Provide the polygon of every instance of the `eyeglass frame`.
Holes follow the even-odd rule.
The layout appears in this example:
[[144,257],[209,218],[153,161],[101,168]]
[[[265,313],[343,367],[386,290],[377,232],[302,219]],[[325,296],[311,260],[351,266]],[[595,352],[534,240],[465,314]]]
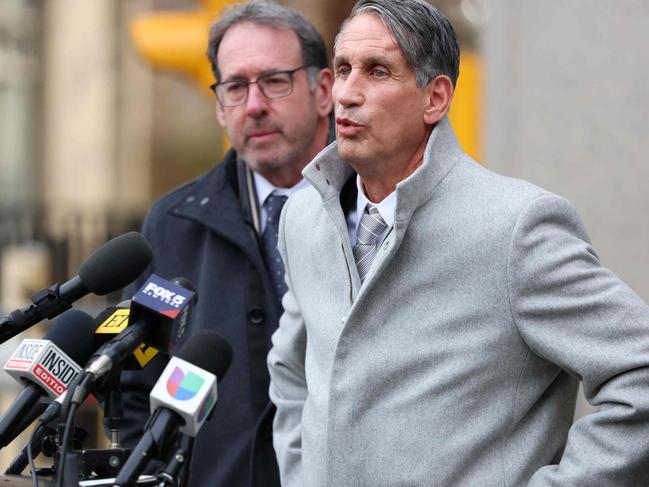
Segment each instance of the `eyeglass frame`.
[[[278,99],[289,96],[293,91],[293,75],[299,70],[315,67],[311,65],[303,65],[291,70],[285,70],[273,71],[262,74],[253,81],[234,80],[222,82],[215,82],[209,86],[210,90],[214,93],[219,103],[224,107],[235,107],[245,104],[248,98],[250,85],[257,84],[261,93],[269,100]],[[259,80],[264,78],[284,74],[289,74],[290,89],[287,94],[273,97],[268,96],[264,91],[264,89],[258,84]],[[218,93],[217,88],[232,83],[240,83],[246,85],[246,94],[241,103],[238,103],[234,105],[225,105]]]

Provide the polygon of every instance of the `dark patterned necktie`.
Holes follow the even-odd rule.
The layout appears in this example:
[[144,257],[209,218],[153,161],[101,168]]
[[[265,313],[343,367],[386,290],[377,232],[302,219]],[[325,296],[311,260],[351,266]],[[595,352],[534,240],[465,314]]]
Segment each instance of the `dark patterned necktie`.
[[279,219],[281,211],[287,199],[288,196],[272,194],[266,198],[263,204],[266,214],[265,229],[261,235],[261,239],[267,267],[276,292],[277,297],[281,300],[287,289],[284,279],[284,266],[277,248],[278,236]]
[[353,249],[353,253],[361,281],[362,283],[370,268],[377,249],[377,245],[381,236],[387,227],[386,223],[383,219],[374,205],[368,204],[365,209],[361,218],[357,238],[357,242]]

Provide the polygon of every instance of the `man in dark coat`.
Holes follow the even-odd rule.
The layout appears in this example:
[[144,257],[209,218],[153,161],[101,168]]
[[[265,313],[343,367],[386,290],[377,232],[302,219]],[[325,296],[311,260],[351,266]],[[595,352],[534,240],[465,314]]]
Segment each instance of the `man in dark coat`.
[[[278,216],[286,197],[305,185],[300,171],[330,140],[331,88],[333,81],[322,39],[311,24],[294,11],[273,3],[252,2],[235,6],[211,26],[208,54],[217,82],[213,87],[217,98],[216,108],[218,121],[226,129],[233,147],[222,162],[205,174],[160,198],[153,206],[144,222],[143,232],[154,248],[154,260],[146,275],[126,291],[130,296],[152,271],[166,279],[181,277],[191,280],[199,296],[186,330],[175,330],[171,353],[191,335],[202,330],[213,330],[225,338],[234,350],[233,362],[218,389],[219,398],[211,418],[197,435],[191,466],[191,486],[280,486],[272,443],[272,419],[275,412],[268,398],[269,378],[265,359],[282,310],[280,301],[285,288],[283,269],[276,247]],[[143,371],[123,373],[124,410],[123,443],[132,447],[142,434],[142,426],[149,415],[148,394],[168,360],[168,354],[160,354]]]

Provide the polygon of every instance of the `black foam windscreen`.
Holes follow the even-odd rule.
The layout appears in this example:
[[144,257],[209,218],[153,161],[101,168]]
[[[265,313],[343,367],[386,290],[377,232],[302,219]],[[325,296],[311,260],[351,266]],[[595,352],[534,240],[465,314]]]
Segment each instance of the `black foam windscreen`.
[[220,383],[229,367],[232,360],[232,349],[228,342],[219,335],[212,332],[202,332],[190,337],[174,355],[198,367],[215,375]]
[[198,294],[193,284],[187,279],[183,277],[176,277],[172,279],[171,278],[171,282],[191,291],[194,293],[193,304],[195,304],[198,300]]
[[79,273],[79,277],[88,290],[97,295],[104,295],[124,287],[132,282],[143,273],[151,261],[153,253],[150,244],[140,233],[130,232],[114,238],[95,251],[81,266]]
[[97,346],[95,341],[94,332],[96,328],[95,320],[89,314],[77,309],[70,309],[53,320],[44,339],[52,341],[56,345],[76,363],[83,367],[96,350]]

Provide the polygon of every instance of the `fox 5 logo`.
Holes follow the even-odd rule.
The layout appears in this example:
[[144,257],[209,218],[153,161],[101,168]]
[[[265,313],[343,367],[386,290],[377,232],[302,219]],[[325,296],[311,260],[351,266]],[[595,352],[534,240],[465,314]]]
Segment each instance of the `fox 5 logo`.
[[143,290],[144,294],[158,299],[164,303],[172,306],[178,309],[182,307],[186,300],[186,298],[174,292],[156,284],[150,281]]

